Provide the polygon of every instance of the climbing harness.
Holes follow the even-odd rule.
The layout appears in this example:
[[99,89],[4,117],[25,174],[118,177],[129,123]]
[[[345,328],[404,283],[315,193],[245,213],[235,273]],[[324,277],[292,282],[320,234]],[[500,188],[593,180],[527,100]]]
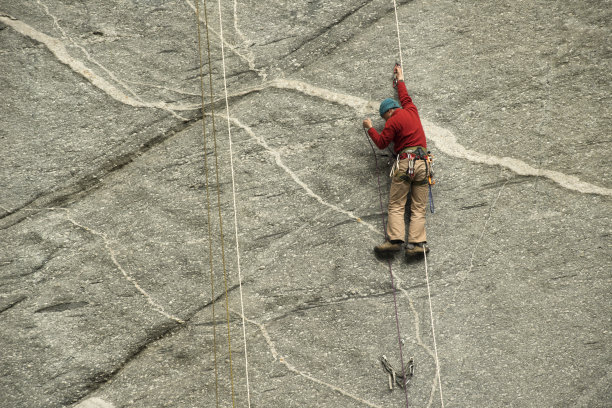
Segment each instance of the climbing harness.
[[[412,183],[414,176],[415,161],[420,160],[425,161],[427,178],[421,184],[428,184],[429,193],[429,205],[431,214],[435,212],[432,190],[432,186],[435,184],[434,173],[434,157],[429,150],[426,154],[423,148],[419,146],[415,147],[410,147],[403,150],[396,156],[395,162],[390,172],[390,177],[397,177],[405,182]],[[407,171],[406,172],[398,175],[400,160],[409,159]]]
[[[432,191],[432,187],[435,183],[434,174],[434,157],[429,150],[425,154],[425,150],[419,146],[415,148],[417,149],[411,148],[404,149],[398,156],[397,167],[399,167],[399,160],[408,159],[409,161],[408,167],[406,173],[398,177],[406,182],[412,182],[414,176],[415,160],[424,160],[426,168],[425,171],[427,176],[422,184],[427,184],[428,186],[429,203],[430,211],[433,214],[435,210]],[[413,150],[407,150],[409,149],[415,149]]]
[[[407,159],[409,160],[407,169],[405,174],[399,175],[399,178],[409,183],[413,181],[414,177],[414,173],[415,163],[418,160],[422,160],[426,161],[426,175],[427,173],[427,167],[428,153],[426,153],[422,147],[419,146],[403,149],[397,157],[397,168],[399,168],[399,161]],[[424,184],[428,181],[425,180],[423,184]]]
[[401,388],[405,388],[409,383],[414,375],[415,364],[414,361],[414,356],[409,359],[407,369],[402,369],[402,373],[398,373],[389,362],[386,356],[382,355],[380,359],[381,364],[387,373],[389,377],[389,389],[392,390],[395,383]]

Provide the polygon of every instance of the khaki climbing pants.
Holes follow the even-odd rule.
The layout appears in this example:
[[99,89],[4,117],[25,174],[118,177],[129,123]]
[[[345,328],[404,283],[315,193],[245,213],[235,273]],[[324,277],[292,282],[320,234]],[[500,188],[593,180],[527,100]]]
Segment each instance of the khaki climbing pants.
[[424,160],[416,160],[414,167],[414,176],[411,182],[404,181],[398,177],[405,174],[409,164],[410,159],[404,159],[399,162],[399,170],[393,175],[390,190],[388,210],[388,218],[387,233],[390,240],[400,240],[405,241],[405,223],[404,216],[408,193],[410,193],[411,199],[410,207],[411,211],[408,235],[408,242],[413,243],[426,242],[425,219],[426,209],[428,201],[427,167]]

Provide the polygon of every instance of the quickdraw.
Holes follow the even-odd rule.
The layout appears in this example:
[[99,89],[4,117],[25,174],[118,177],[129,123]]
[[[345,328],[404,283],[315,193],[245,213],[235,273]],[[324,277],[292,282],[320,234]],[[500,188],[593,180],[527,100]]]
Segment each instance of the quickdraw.
[[431,187],[431,185],[435,185],[435,181],[433,177],[434,175],[434,158],[432,154],[428,151],[427,153],[426,160],[426,164],[428,167],[428,183]]
[[433,178],[434,174],[434,159],[432,154],[428,151],[426,162],[429,169],[428,175],[428,179],[429,197],[430,211],[432,214],[435,212],[435,208],[434,203],[432,191],[432,186],[435,185],[435,179]]
[[408,166],[406,173],[406,174],[409,178],[411,181],[414,177],[414,172],[415,162],[417,158],[416,154],[411,153],[408,158],[409,159]]
[[408,182],[412,182],[414,175],[415,164],[416,160],[424,160],[426,163],[426,175],[428,172],[428,168],[430,167],[428,163],[429,152],[425,153],[425,152],[421,147],[417,147],[415,151],[401,153],[398,157],[398,160],[409,159],[408,166],[405,174],[399,177],[403,180]]
[[382,355],[380,358],[381,363],[384,369],[387,373],[389,378],[389,389],[393,391],[393,385],[396,384],[401,388],[405,388],[407,386],[414,375],[415,364],[414,363],[414,356],[409,359],[407,369],[404,374],[397,372],[388,361],[386,356]]

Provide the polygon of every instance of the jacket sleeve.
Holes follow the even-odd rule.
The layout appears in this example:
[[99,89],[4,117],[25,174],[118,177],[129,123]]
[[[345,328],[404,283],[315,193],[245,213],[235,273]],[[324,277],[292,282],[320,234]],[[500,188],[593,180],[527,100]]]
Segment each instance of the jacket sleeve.
[[395,133],[394,121],[390,120],[387,121],[383,130],[380,134],[373,127],[368,130],[368,134],[379,149],[384,149],[393,141]]
[[404,81],[398,81],[397,88],[398,96],[403,109],[409,109],[415,107],[413,103],[411,98],[408,93]]

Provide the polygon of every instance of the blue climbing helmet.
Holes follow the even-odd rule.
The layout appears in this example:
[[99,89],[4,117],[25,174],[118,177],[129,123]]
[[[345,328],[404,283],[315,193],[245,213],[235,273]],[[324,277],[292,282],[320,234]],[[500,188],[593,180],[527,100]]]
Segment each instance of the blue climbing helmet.
[[387,98],[382,101],[380,105],[379,112],[381,117],[390,109],[396,108],[400,108],[400,106],[397,102],[397,101],[391,98]]

